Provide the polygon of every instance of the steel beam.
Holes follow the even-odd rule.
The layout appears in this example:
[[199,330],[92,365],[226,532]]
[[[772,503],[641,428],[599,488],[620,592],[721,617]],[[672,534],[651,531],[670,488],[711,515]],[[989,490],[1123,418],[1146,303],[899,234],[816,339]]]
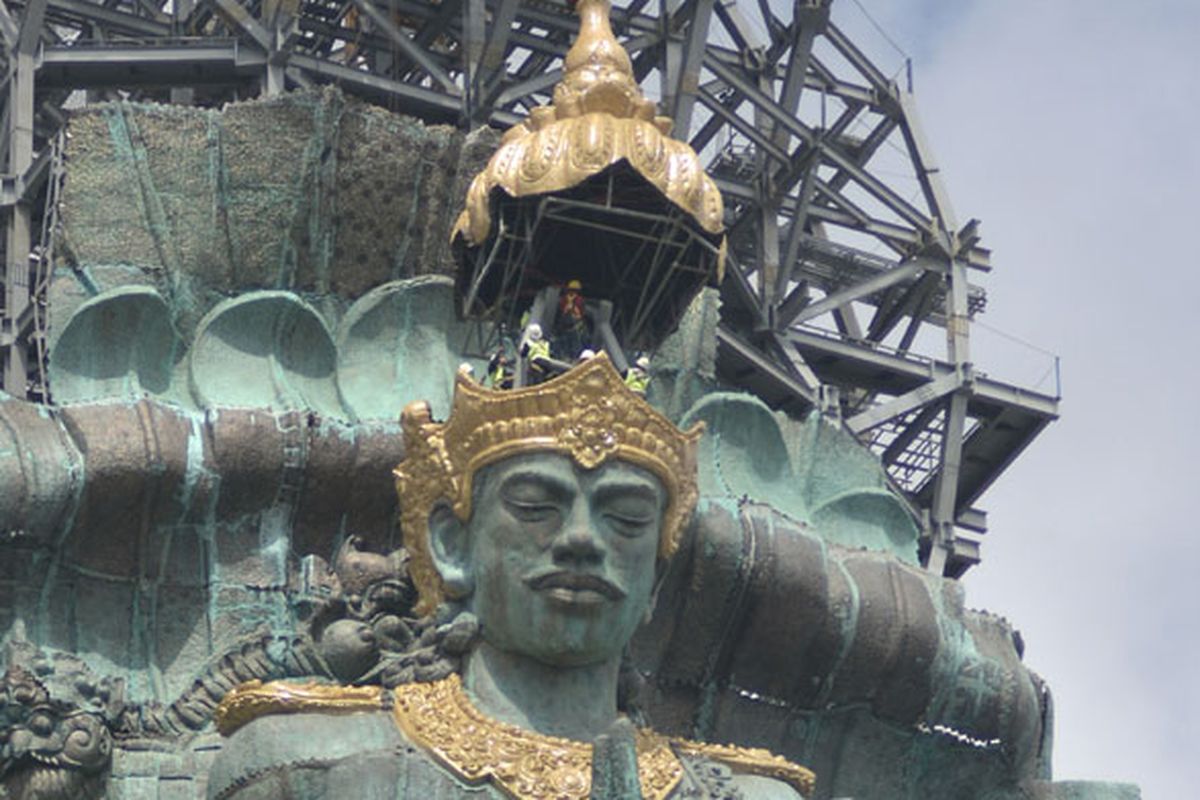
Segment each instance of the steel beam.
[[[797,0],[795,8],[795,15],[792,25],[794,31],[791,43],[790,54],[783,79],[779,97],[779,104],[782,110],[794,116],[798,109],[802,90],[803,90],[814,43],[818,34],[824,32],[829,22],[829,0]],[[785,146],[787,142],[778,142]]]
[[[3,324],[0,331],[4,336],[4,344],[0,349],[3,360],[3,389],[13,395],[24,398],[28,379],[26,352],[27,340],[23,335],[23,321],[29,316],[31,296],[29,255],[32,242],[32,218],[29,204],[17,202],[7,207],[5,215],[5,243]],[[41,37],[46,11],[46,0],[31,0],[25,7],[15,44],[9,54],[9,67],[7,101],[7,170],[10,175],[23,176],[33,164],[35,101],[35,51]]]
[[808,390],[803,395],[805,400],[811,403],[815,403],[821,382],[816,374],[799,353],[793,345],[777,332],[771,332],[768,337],[768,345],[782,360],[784,364],[790,366],[792,372],[802,385],[803,390]]
[[460,16],[464,0],[444,0],[438,6],[435,14],[429,18],[414,38],[414,43],[421,48],[427,48],[440,36],[448,32],[449,25],[454,18]]
[[254,52],[235,40],[204,39],[194,45],[170,45],[116,44],[103,48],[89,48],[56,46],[44,48],[37,71],[39,85],[46,88],[98,88],[106,86],[197,86],[211,84],[234,84],[264,75],[268,64],[267,52]]
[[[782,261],[783,268],[777,293],[778,298],[783,296],[788,282],[792,280],[795,271],[801,243],[808,223],[808,212],[811,207],[817,184],[817,172],[820,161],[821,143],[818,142],[809,149],[807,164],[796,201],[796,210],[793,214],[786,241],[783,248]],[[778,325],[788,326],[794,318],[794,314],[780,309]],[[799,313],[801,307],[797,307],[794,313]]]
[[738,49],[744,52],[761,48],[764,44],[742,15],[738,6],[737,0],[721,0],[715,7],[716,14],[722,22],[724,27],[733,39]]
[[59,24],[97,28],[119,35],[151,38],[173,36],[171,25],[111,8],[104,4],[87,0],[49,0],[47,14],[49,19]]
[[507,107],[519,99],[533,95],[547,93],[562,79],[562,69],[554,69],[539,74],[509,86],[499,93],[495,102],[498,107]]
[[794,317],[792,324],[800,324],[841,307],[855,300],[860,300],[892,286],[914,279],[926,271],[937,267],[929,259],[916,258],[868,280],[856,284],[843,290],[829,295],[814,303],[809,304]]
[[768,403],[775,407],[797,402],[802,408],[811,408],[815,401],[814,390],[788,371],[779,367],[774,360],[744,340],[728,326],[722,325],[717,328],[717,341],[719,348],[727,348],[729,353],[728,357],[749,365],[759,378],[768,382],[788,400],[782,402]]
[[[428,75],[447,93],[453,95],[459,95],[459,88],[457,84],[443,68],[430,57],[427,50],[416,45],[409,36],[398,28],[387,15],[383,14],[370,0],[352,0],[359,11],[385,34],[389,41],[394,44],[403,56],[417,66]],[[236,0],[216,0],[221,3],[234,3]]]
[[832,312],[837,328],[843,337],[855,342],[863,341],[865,337],[853,306],[848,303],[834,308]]
[[[945,362],[901,354],[875,345],[864,345],[842,340],[827,332],[794,328],[781,335],[796,346],[809,364],[824,364],[823,371],[835,382],[860,386],[871,392],[907,391],[945,374],[955,372],[954,366]],[[970,401],[971,416],[990,416],[1005,408],[1016,409],[1027,415],[1053,419],[1058,416],[1058,399],[1053,397],[975,373]]]
[[474,124],[482,113],[482,108],[476,108],[476,88],[486,40],[486,0],[465,0],[463,10],[459,40],[462,51],[462,64],[465,93],[465,116],[469,124]]
[[908,414],[924,406],[931,404],[962,387],[964,383],[964,376],[957,373],[947,373],[912,390],[883,403],[876,405],[846,421],[848,428],[855,434],[862,434],[878,426]]
[[[493,104],[494,108],[505,108],[523,98],[539,94],[548,94],[561,79],[563,74],[561,67],[536,74],[507,86],[496,94]],[[658,35],[645,34],[633,38],[624,43],[630,54],[636,54],[659,43],[662,39]]]
[[47,7],[47,0],[30,0],[26,4],[16,42],[15,52],[23,55],[32,56],[41,38]]
[[899,432],[880,454],[881,462],[886,468],[897,462],[900,456],[920,437],[925,433],[933,422],[944,409],[944,402],[923,407]]
[[830,24],[825,32],[828,40],[834,47],[869,83],[872,89],[883,97],[891,97],[894,90],[894,85],[852,42],[837,26]]
[[18,24],[9,11],[7,4],[4,0],[0,0],[0,34],[3,38],[4,45],[6,49],[11,49],[16,45],[19,34]]
[[[706,51],[703,65],[734,89],[757,109],[761,110],[772,122],[807,144],[812,144],[816,138],[814,131],[795,117],[784,112],[772,98],[768,96],[738,73],[739,71],[715,56],[711,51]],[[787,162],[786,156],[782,161]]]
[[926,566],[929,571],[939,575],[944,574],[947,562],[954,551],[959,471],[961,467],[968,397],[966,391],[957,391],[951,395],[947,403],[945,423],[943,427],[939,470],[937,474],[931,511],[931,547]]
[[[875,237],[898,253],[912,252],[923,244],[924,238],[914,229],[886,221],[872,219],[860,211],[856,214],[840,209],[819,205],[811,205],[806,208],[807,216],[814,221],[854,229]],[[756,198],[754,187],[745,182],[716,175],[712,179],[725,196],[739,202],[753,202]],[[780,207],[781,213],[791,216],[795,214],[797,204],[794,198],[785,198]]]
[[505,70],[505,54],[521,0],[500,0],[493,9],[491,23],[478,68],[471,84],[471,96],[479,98],[484,108],[489,104],[489,97],[495,93],[495,88],[501,85]]
[[219,14],[246,35],[262,49],[269,52],[272,45],[272,37],[268,30],[243,6],[236,0],[210,0]]
[[676,135],[686,139],[691,129],[692,114],[699,87],[699,78],[705,47],[709,34],[709,24],[714,12],[714,0],[691,0],[686,36],[678,69],[678,76],[674,79],[668,74],[665,81],[670,91],[664,95],[664,105],[675,124]]
[[[322,83],[334,82],[348,89],[381,99],[394,98],[401,100],[410,112],[427,114],[439,119],[455,118],[461,111],[461,103],[459,99],[425,87],[382,77],[323,59],[296,54],[290,58],[291,65],[300,69],[310,77]],[[492,116],[503,124],[512,124],[516,121],[513,116],[497,113]]]
[[[913,95],[907,92],[898,93],[900,106],[905,122],[901,128],[918,181],[928,206],[947,229],[954,230],[958,226],[952,204],[947,193],[938,168],[933,158],[932,152],[919,121],[919,116]],[[956,256],[957,252],[948,254]]]
[[698,96],[710,110],[760,148],[766,153],[782,163],[786,163],[789,159],[789,154],[784,150],[778,147],[752,122],[741,117],[735,113],[730,112],[726,106],[718,98],[702,86],[698,91]]
[[898,285],[891,287],[899,296],[886,308],[881,305],[868,327],[867,338],[876,342],[882,341],[894,328],[905,315],[910,315],[917,325],[929,313],[931,300],[941,282],[941,272],[930,270],[923,274],[900,294]]

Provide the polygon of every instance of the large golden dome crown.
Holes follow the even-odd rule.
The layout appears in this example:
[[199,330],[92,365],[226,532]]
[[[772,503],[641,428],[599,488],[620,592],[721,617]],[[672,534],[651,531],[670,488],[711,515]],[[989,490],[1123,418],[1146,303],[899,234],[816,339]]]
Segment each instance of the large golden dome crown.
[[615,38],[609,22],[609,0],[579,0],[576,9],[581,18],[580,34],[565,57],[563,78],[554,90],[552,105],[533,108],[528,119],[508,131],[486,168],[476,176],[468,192],[466,205],[451,234],[452,240],[461,235],[469,246],[478,246],[488,238],[492,223],[490,201],[493,190],[499,188],[513,198],[561,191],[574,187],[604,170],[623,161],[696,222],[709,235],[723,232],[723,203],[718,188],[705,171],[696,153],[686,142],[669,138],[672,122],[668,117],[656,116],[656,103],[644,97],[635,79],[629,55]]

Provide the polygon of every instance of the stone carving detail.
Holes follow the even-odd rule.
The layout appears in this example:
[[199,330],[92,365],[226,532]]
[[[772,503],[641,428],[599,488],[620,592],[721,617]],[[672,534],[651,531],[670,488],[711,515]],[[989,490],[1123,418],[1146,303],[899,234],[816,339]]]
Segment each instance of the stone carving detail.
[[439,680],[458,670],[460,657],[468,650],[478,634],[478,624],[471,614],[415,616],[417,593],[407,572],[408,555],[402,548],[385,555],[368,551],[360,537],[351,536],[342,545],[327,576],[328,583],[317,586],[317,594],[328,593],[312,612],[308,630],[321,668],[312,674],[328,676],[345,683],[376,684],[391,687],[417,680],[426,681]]
[[97,676],[80,658],[64,653],[49,654],[26,641],[18,630],[3,651],[7,669],[0,684],[0,799],[94,797],[102,794],[114,747],[128,740],[171,740],[206,729],[222,699],[234,688],[246,682],[309,677],[390,687],[415,680],[437,680],[453,673],[479,630],[469,613],[448,621],[433,617],[419,620],[411,616],[416,593],[404,570],[406,556],[402,549],[384,555],[367,551],[359,537],[347,537],[330,570],[319,567],[305,598],[296,603],[304,623],[292,636],[279,636],[264,628],[246,637],[208,665],[188,690],[170,704],[127,702],[125,680]]
[[52,662],[41,653],[26,647],[24,655],[33,655],[31,668],[13,662],[11,646],[9,665],[0,682],[0,798],[95,797],[100,793],[111,758],[113,742],[110,728],[123,712],[122,681],[97,680],[79,660],[67,656]]

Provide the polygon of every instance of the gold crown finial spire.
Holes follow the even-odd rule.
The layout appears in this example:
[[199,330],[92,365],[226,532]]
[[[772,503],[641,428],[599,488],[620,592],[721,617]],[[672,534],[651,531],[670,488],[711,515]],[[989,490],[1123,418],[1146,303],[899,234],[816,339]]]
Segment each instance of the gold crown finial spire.
[[722,235],[724,210],[721,194],[688,143],[670,138],[671,118],[656,115],[656,104],[644,96],[634,76],[629,55],[614,36],[609,19],[609,0],[579,0],[576,7],[581,20],[579,35],[565,57],[563,77],[554,89],[552,105],[533,108],[528,119],[510,129],[485,169],[475,176],[468,192],[466,205],[451,234],[452,241],[461,235],[469,247],[482,245],[491,233],[491,194],[497,187],[513,198],[566,191],[623,160],[678,208],[684,211],[704,232],[715,237]]
[[575,9],[581,20],[578,38],[567,53],[564,63],[564,72],[570,74],[591,64],[604,64],[622,73],[632,79],[633,75],[631,58],[616,40],[611,27],[609,14],[611,5],[607,0],[579,0],[575,5]]
[[554,91],[554,104],[561,112],[573,116],[579,113],[600,112],[619,117],[635,117],[653,121],[655,109],[654,103],[645,99],[634,78],[630,56],[614,37],[609,18],[610,3],[606,0],[579,0],[575,8],[581,19],[579,35],[564,59],[564,76]]

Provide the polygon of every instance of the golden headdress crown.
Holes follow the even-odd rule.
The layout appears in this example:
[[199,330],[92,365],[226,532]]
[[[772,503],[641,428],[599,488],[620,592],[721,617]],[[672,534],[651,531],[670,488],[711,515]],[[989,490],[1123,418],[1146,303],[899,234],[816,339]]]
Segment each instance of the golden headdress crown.
[[492,223],[490,205],[492,190],[500,188],[512,198],[558,192],[575,186],[622,160],[686,214],[705,232],[714,236],[723,233],[723,198],[690,144],[670,137],[672,119],[656,115],[656,104],[644,96],[636,80],[629,55],[614,36],[609,19],[610,0],[579,0],[575,7],[581,19],[579,36],[564,58],[562,79],[555,88],[551,105],[532,108],[528,119],[509,129],[486,168],[474,178],[467,195],[466,206],[451,232],[452,241],[461,235],[471,247],[486,242]]
[[402,414],[406,459],[394,469],[405,545],[409,553],[409,571],[420,597],[416,610],[418,614],[431,613],[442,599],[442,583],[431,558],[428,523],[430,515],[438,503],[448,502],[457,518],[465,522],[471,517],[472,481],[478,470],[508,457],[533,452],[552,452],[568,456],[587,470],[611,460],[624,460],[651,472],[662,481],[668,497],[658,548],[659,558],[669,558],[675,551],[698,498],[696,456],[702,422],[683,432],[628,387],[603,353],[553,379],[535,386],[505,391],[486,389],[465,375],[458,374],[450,417],[445,423],[433,422],[426,402],[411,403]]

